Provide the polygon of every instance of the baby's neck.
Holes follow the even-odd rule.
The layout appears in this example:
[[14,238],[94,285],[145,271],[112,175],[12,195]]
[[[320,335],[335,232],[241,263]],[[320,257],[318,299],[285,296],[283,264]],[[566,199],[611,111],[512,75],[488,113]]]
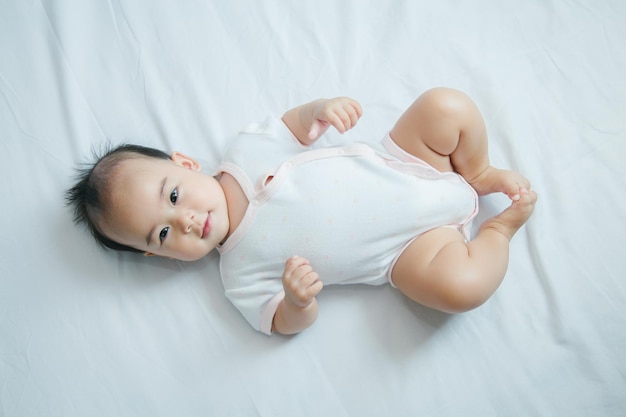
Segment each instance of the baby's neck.
[[241,222],[248,208],[249,202],[243,190],[234,177],[224,171],[219,178],[218,182],[222,188],[225,196],[228,210],[229,222],[229,230],[226,239],[235,231]]

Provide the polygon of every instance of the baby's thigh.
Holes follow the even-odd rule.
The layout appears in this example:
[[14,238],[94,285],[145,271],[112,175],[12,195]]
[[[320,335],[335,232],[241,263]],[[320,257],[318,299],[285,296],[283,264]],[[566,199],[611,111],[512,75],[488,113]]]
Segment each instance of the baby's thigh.
[[467,248],[464,236],[457,229],[449,227],[439,227],[423,234],[416,239],[402,252],[393,268],[391,276],[393,285],[397,287],[401,292],[413,300],[423,305],[439,310],[449,312],[455,312],[454,298],[459,288],[457,284],[456,275],[462,263],[462,259],[467,257]]
[[446,88],[435,88],[425,92],[412,103],[400,117],[390,132],[390,136],[400,148],[426,162],[440,171],[445,172],[454,171],[450,156],[457,147],[460,133],[459,126],[459,121],[463,119],[463,110],[466,106],[467,97],[461,92]]

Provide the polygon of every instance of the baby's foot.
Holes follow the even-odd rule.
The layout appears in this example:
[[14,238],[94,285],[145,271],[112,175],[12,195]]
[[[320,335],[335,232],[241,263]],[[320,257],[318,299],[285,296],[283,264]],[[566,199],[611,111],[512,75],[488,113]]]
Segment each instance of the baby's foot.
[[519,198],[512,202],[511,206],[498,215],[490,219],[483,223],[480,229],[481,231],[490,228],[495,230],[505,235],[510,240],[519,229],[529,218],[533,213],[537,197],[534,191],[521,188],[518,192]]
[[497,192],[501,192],[507,194],[511,200],[516,201],[520,199],[520,189],[530,190],[530,182],[522,175],[515,171],[497,169],[497,168],[490,166],[474,179],[468,182],[475,189],[479,196]]

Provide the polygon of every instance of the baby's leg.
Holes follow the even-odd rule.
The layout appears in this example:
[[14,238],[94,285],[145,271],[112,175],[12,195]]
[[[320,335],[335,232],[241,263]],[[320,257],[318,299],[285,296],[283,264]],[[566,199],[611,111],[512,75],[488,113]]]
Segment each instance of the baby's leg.
[[486,128],[481,115],[475,104],[464,94],[454,90],[438,88],[425,93],[417,99],[401,117],[390,133],[391,138],[401,147],[441,171],[456,171],[482,195],[494,192],[505,192],[513,201],[511,206],[498,215],[483,224],[474,240],[467,242],[459,231],[449,228],[438,228],[426,233],[415,240],[400,256],[392,272],[392,280],[401,291],[414,300],[430,307],[449,312],[465,311],[480,305],[490,297],[500,284],[508,266],[509,242],[515,233],[526,221],[532,213],[537,198],[527,179],[515,172],[496,169],[489,164]]
[[442,227],[428,232],[417,238],[400,256],[392,272],[392,282],[408,297],[421,304],[443,311],[453,313],[467,311],[484,303],[495,291],[503,280],[508,265],[509,249],[509,242],[513,235],[526,221],[532,213],[536,199],[535,193],[531,191],[520,192],[520,198],[502,213],[483,224],[474,240],[467,243],[461,233],[454,229]]
[[488,154],[487,133],[483,118],[475,104],[467,95],[455,90],[444,88],[435,88],[424,93],[410,106],[400,118],[390,133],[391,138],[403,149],[428,163],[440,171],[455,171],[464,177],[476,190],[479,196],[495,192],[504,192],[513,200],[519,198],[520,189],[530,189],[530,182],[521,175],[512,171],[500,170],[490,166]]

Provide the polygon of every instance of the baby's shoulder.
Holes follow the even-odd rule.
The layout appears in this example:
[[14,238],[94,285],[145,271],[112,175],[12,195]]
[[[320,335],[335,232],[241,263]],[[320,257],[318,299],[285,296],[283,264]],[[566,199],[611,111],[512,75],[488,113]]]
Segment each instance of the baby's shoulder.
[[250,155],[255,159],[259,159],[260,155],[273,159],[282,159],[291,157],[296,154],[306,150],[289,131],[280,118],[274,117],[268,117],[265,120],[248,124],[229,144],[224,156],[224,160],[236,160],[242,155]]
[[239,135],[250,135],[269,136],[275,133],[277,124],[279,120],[275,117],[268,117],[264,120],[259,122],[254,122],[250,123],[242,129],[240,130]]

